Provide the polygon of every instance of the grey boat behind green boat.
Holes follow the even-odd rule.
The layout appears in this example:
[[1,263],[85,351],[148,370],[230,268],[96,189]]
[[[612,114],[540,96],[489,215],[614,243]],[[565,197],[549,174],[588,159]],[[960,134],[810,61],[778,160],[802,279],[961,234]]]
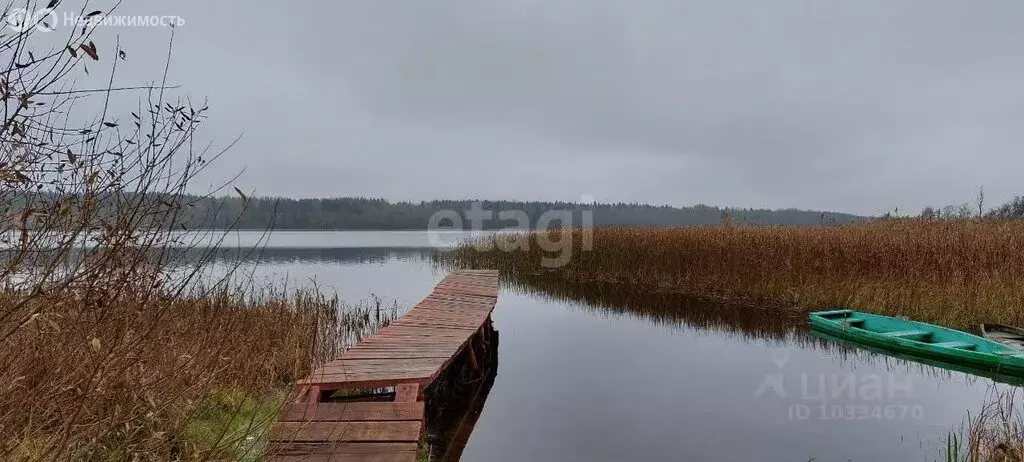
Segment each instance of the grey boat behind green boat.
[[840,339],[890,351],[926,358],[936,359],[947,363],[960,364],[993,371],[1003,374],[1024,377],[1024,352],[1001,343],[965,332],[931,324],[850,310],[833,310],[809,313],[811,328]]
[[1024,329],[1017,327],[1001,324],[987,323],[981,325],[981,329],[982,335],[986,338],[1000,343],[1017,350],[1024,350]]

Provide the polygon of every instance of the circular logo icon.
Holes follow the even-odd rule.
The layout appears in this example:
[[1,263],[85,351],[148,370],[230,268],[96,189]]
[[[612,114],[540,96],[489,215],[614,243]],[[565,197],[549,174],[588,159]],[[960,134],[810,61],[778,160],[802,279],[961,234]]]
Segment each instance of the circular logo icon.
[[58,19],[56,12],[52,9],[46,8],[33,12],[23,8],[15,8],[10,10],[5,19],[7,24],[16,32],[26,32],[33,28],[41,32],[49,32],[54,30]]

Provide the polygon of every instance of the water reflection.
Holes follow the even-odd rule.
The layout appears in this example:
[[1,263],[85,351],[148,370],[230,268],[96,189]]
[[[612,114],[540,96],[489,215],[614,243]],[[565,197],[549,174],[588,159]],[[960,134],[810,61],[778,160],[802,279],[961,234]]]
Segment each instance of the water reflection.
[[541,297],[548,300],[577,302],[580,309],[599,315],[632,318],[667,326],[685,327],[752,340],[764,340],[779,344],[820,351],[822,355],[851,370],[868,367],[891,372],[912,372],[940,381],[954,381],[970,385],[980,377],[1003,383],[1021,385],[1024,381],[993,372],[869,348],[812,332],[807,321],[807,311],[798,309],[783,311],[763,309],[745,304],[729,304],[696,298],[675,292],[634,291],[617,284],[598,281],[568,283],[536,275],[503,275],[506,286],[513,291]]
[[[935,448],[944,446],[947,433],[962,424],[965,412],[982,406],[988,379],[870,352],[808,335],[805,311],[783,312],[705,302],[669,292],[632,291],[620,286],[596,283],[566,285],[539,278],[510,278],[504,274],[505,287],[495,312],[495,326],[502,331],[501,369],[480,382],[463,381],[464,391],[452,394],[469,402],[434,406],[427,436],[434,458],[497,461],[550,460],[934,460]],[[344,299],[372,292],[399,297],[403,306],[415,304],[444,274],[429,262],[433,249],[350,248],[305,248],[271,247],[258,254],[218,252],[220,263],[262,260],[257,275],[285,273],[297,280],[312,278],[337,289]],[[872,410],[895,405],[921,409],[923,418],[848,420],[818,414],[818,406],[854,405]],[[826,401],[811,401],[802,383],[805,377],[819,397],[819,378],[851,385],[840,396],[824,395]],[[861,385],[872,379],[898,383],[897,398],[866,399]],[[759,392],[767,378],[783,376],[781,394],[772,389]],[[794,419],[793,409],[801,406],[813,410],[809,419]]]
[[465,359],[465,355],[460,356],[444,375],[426,391],[428,396],[426,440],[432,460],[440,462],[456,462],[460,460],[483,410],[485,404],[497,377],[499,334],[492,325],[488,325],[487,343],[480,343],[481,370],[474,371]]
[[548,299],[581,302],[583,309],[599,314],[629,317],[671,326],[685,325],[701,329],[759,339],[780,340],[791,338],[795,331],[806,331],[806,311],[781,312],[764,310],[749,306],[714,303],[672,292],[635,291],[621,285],[596,281],[592,282],[570,283],[530,275],[512,277],[503,274],[503,282],[513,290],[541,296]]
[[[769,311],[747,306],[710,303],[669,292],[632,291],[620,286],[598,283],[567,285],[536,277],[503,277],[506,284],[495,312],[495,326],[502,331],[501,369],[480,382],[464,382],[466,403],[441,405],[439,414],[447,415],[428,425],[428,440],[435,458],[496,461],[545,460],[809,460],[934,460],[932,446],[944,446],[947,433],[962,424],[965,412],[982,406],[988,379],[879,354],[811,336],[806,326],[806,313]],[[348,300],[357,300],[372,292],[398,300],[402,307],[412,306],[428,293],[444,273],[431,264],[432,249],[420,247],[395,248],[353,245],[305,246],[305,236],[295,232],[296,248],[283,243],[256,252],[237,248],[210,253],[220,267],[243,261],[258,278],[285,275],[296,282],[314,279]],[[908,385],[895,401],[828,396],[827,405],[885,406],[903,404],[923,408],[923,419],[853,421],[815,416],[809,420],[792,419],[793,406],[817,406],[802,389],[803,376],[816,388],[818,379],[854,380],[854,392],[865,379],[876,377]],[[767,377],[784,376],[783,393],[757,391]],[[176,253],[183,261],[196,254]]]
[[[227,248],[218,250],[213,254],[217,262],[242,262],[247,263],[258,262],[270,264],[305,263],[330,263],[350,265],[373,263],[382,263],[394,260],[401,261],[427,261],[436,250],[431,248],[397,248],[375,247],[325,248],[303,248],[269,247],[260,249]],[[204,249],[176,250],[175,255],[181,260],[188,261],[188,255],[199,255]]]
[[[892,363],[902,365],[908,368],[915,368],[923,374],[931,375],[937,379],[950,380],[957,376],[952,372],[959,372],[967,374],[968,378],[974,377],[985,378],[999,383],[1017,386],[1024,385],[1024,379],[1003,374],[997,371],[951,363],[880,349],[865,345],[861,345],[820,332],[812,330],[809,335],[824,341],[824,345],[830,345],[835,352],[837,361],[861,360],[866,357],[881,361],[887,365]],[[865,354],[869,352],[874,354]]]

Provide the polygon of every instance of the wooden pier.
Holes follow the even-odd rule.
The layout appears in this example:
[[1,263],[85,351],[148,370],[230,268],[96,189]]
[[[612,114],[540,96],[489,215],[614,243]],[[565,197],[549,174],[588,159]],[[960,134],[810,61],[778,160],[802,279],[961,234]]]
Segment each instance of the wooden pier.
[[[278,461],[348,461],[411,462],[416,460],[425,417],[424,390],[440,376],[460,355],[464,355],[471,368],[478,368],[477,350],[489,342],[492,335],[490,317],[497,301],[498,272],[486,270],[462,270],[448,275],[436,286],[432,293],[391,324],[316,370],[308,377],[297,382],[298,400],[283,407],[271,430],[270,459]],[[349,402],[325,402],[322,398],[341,390],[389,389],[394,387],[394,401]]]

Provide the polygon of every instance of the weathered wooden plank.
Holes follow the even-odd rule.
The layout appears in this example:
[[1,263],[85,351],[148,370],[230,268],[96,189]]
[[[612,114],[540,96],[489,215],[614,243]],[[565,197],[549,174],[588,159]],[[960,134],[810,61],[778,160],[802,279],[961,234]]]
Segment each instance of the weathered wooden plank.
[[334,371],[330,371],[313,376],[307,377],[311,384],[318,384],[340,380],[381,380],[394,378],[397,379],[407,379],[408,382],[416,382],[420,379],[430,377],[432,374],[440,365],[433,365],[435,366],[418,368],[408,367],[399,367],[356,370],[349,370],[344,372]]
[[435,309],[426,307],[416,309],[410,312],[400,320],[406,317],[425,317],[448,318],[453,318],[467,321],[478,320],[481,316],[485,316],[488,312],[494,310],[478,310],[474,311],[470,310],[449,308]]
[[[409,319],[398,326],[404,328],[390,332],[399,334],[408,333],[417,333],[427,329],[438,332],[443,332],[458,335],[464,337],[479,329],[480,325],[475,323],[471,324],[468,323],[458,324],[454,321],[446,321],[438,320],[432,321],[428,319]],[[442,324],[447,322],[453,324]]]
[[379,354],[384,354],[396,356],[394,359],[403,359],[399,355],[410,355],[409,359],[413,359],[412,356],[418,356],[422,358],[435,358],[439,357],[444,358],[449,355],[449,350],[445,349],[402,350],[388,349],[362,349],[350,351],[346,353],[345,360],[363,360],[372,358],[357,358],[356,355],[361,356]]
[[442,281],[435,286],[435,290],[438,288],[446,288],[465,289],[485,291],[497,291],[493,285],[485,281],[477,282],[469,280],[446,280],[448,279]]
[[465,340],[471,333],[464,330],[460,331],[447,331],[438,329],[427,328],[423,330],[416,330],[412,329],[400,331],[394,331],[382,334],[379,337],[384,339],[403,338],[411,345],[419,344],[417,338],[424,341],[437,340]]
[[422,429],[423,403],[418,401],[420,390],[436,378],[466,346],[470,339],[488,319],[495,306],[499,287],[498,272],[489,270],[469,270],[452,273],[442,280],[428,296],[388,327],[345,352],[340,359],[328,363],[297,383],[296,388],[317,386],[322,391],[350,388],[395,386],[397,403],[296,403],[285,406],[271,432],[271,449],[281,450],[272,455],[270,460],[285,461],[301,460],[340,461],[414,462],[417,456],[417,443]]
[[428,319],[416,318],[411,319],[405,319],[398,325],[402,326],[417,327],[421,328],[426,327],[434,327],[442,329],[446,329],[472,332],[478,330],[478,328],[469,323],[460,324],[450,321],[442,321],[440,320],[432,321]]
[[430,302],[434,301],[457,304],[470,305],[480,305],[484,306],[494,304],[496,298],[489,296],[485,296],[462,294],[457,294],[437,292],[432,292],[420,302]]
[[462,303],[458,303],[447,301],[425,300],[420,304],[415,306],[413,310],[420,310],[443,311],[451,312],[474,313],[493,311],[495,305],[482,303],[476,304]]
[[438,366],[414,369],[410,367],[369,369],[365,370],[341,372],[329,372],[315,376],[311,376],[307,379],[310,383],[319,385],[340,380],[362,381],[371,380],[389,380],[393,378],[398,381],[417,382],[431,376]]
[[442,290],[464,291],[475,295],[490,296],[494,289],[488,285],[480,284],[473,284],[462,282],[457,282],[453,283],[442,283],[437,285],[434,290],[435,292]]
[[490,298],[494,298],[490,289],[478,289],[466,286],[452,285],[439,285],[434,290],[434,294],[466,295]]
[[447,310],[441,309],[419,308],[411,311],[401,318],[395,321],[400,321],[409,317],[423,317],[452,318],[468,320],[473,320],[478,319],[485,314],[485,310],[472,311],[461,309],[451,309]]
[[268,461],[283,462],[352,462],[356,461],[365,462],[412,462],[416,460],[418,444],[406,442],[400,443],[372,443],[362,442],[356,443],[310,442],[272,442],[267,449]]
[[366,386],[388,386],[408,382],[425,386],[445,368],[465,347],[469,340],[489,318],[495,306],[498,289],[498,274],[494,271],[480,271],[465,273],[460,271],[451,274],[442,280],[432,292],[404,316],[379,332],[344,353],[340,359],[327,363],[298,384],[320,384],[324,390]]
[[453,293],[444,293],[445,287],[441,290],[435,290],[428,294],[427,298],[437,299],[441,300],[442,299],[451,301],[471,303],[488,303],[493,302],[496,297],[495,294],[475,294]]
[[[368,349],[364,350],[358,350],[346,353],[345,360],[368,360],[379,359],[383,360],[418,359],[433,359],[437,361],[442,361],[451,355],[448,350],[424,350],[420,351],[400,350],[391,350],[383,349],[377,350]],[[384,356],[381,358],[375,358],[372,356]]]
[[274,441],[292,441],[315,442],[335,441],[340,442],[418,442],[422,425],[421,421],[388,421],[384,422],[364,421],[359,422],[277,422],[271,427],[270,439]]
[[[343,355],[347,355],[349,352],[372,351],[390,351],[399,352],[404,351],[413,353],[431,351],[450,351],[454,341],[448,341],[438,345],[429,345],[425,344],[409,345],[400,342],[388,343],[381,343],[357,346],[346,351]],[[338,359],[345,359],[345,356]]]
[[436,292],[433,292],[420,301],[423,304],[437,302],[474,306],[488,306],[495,303],[495,299],[491,297],[453,294],[449,294]]
[[[408,347],[418,347],[422,345],[428,345],[432,343],[448,344],[453,343],[460,343],[459,341],[464,339],[454,336],[448,336],[445,338],[424,338],[412,344],[407,340],[403,341],[399,341],[394,337],[403,336],[402,332],[397,332],[393,335],[379,335],[367,340],[365,340],[358,345],[349,349],[361,347],[365,345],[381,345],[399,342],[397,346]],[[469,337],[465,330],[460,330],[463,334],[462,337]]]
[[[411,334],[437,332],[459,336],[463,336],[466,334],[459,329],[449,329],[436,326],[428,326],[424,327],[404,325],[395,325],[379,332],[376,336],[382,336],[398,334]],[[478,324],[475,328],[479,328]]]
[[401,376],[379,374],[375,376],[359,377],[339,377],[319,379],[317,383],[323,391],[347,390],[361,388],[378,388],[393,387],[403,383],[418,383],[425,387],[431,383],[436,379],[436,375],[429,375],[421,374],[418,376],[405,377]]
[[398,368],[413,367],[434,367],[440,364],[438,361],[434,361],[426,359],[390,360],[351,360],[346,359],[338,361],[331,361],[317,371],[363,370],[381,367],[394,367]]
[[414,345],[410,345],[408,341],[404,341],[389,337],[379,336],[360,343],[360,346],[367,345],[382,345],[395,344],[405,346],[428,346],[432,344],[440,344],[445,345],[462,343],[463,339],[455,338],[442,338],[422,339]]
[[332,390],[347,386],[354,388],[360,388],[368,386],[392,386],[399,383],[412,382],[421,382],[430,378],[433,371],[425,370],[416,371],[406,370],[394,370],[390,371],[366,371],[341,374],[326,374],[312,375],[296,382],[300,385],[314,384],[319,385],[322,391]]
[[480,307],[471,307],[447,305],[440,304],[435,306],[431,305],[421,306],[416,307],[414,311],[410,311],[410,313],[421,313],[430,315],[455,316],[463,315],[466,316],[476,316],[485,315],[493,311],[494,306]]
[[378,421],[421,420],[424,416],[424,402],[397,403],[393,402],[353,402],[351,403],[318,403],[315,408],[303,404],[290,404],[283,406],[278,415],[278,421]]
[[423,310],[439,311],[453,313],[476,313],[484,311],[492,311],[495,306],[491,304],[477,303],[458,303],[447,301],[424,300],[421,304],[416,305],[411,312]]
[[421,329],[411,327],[407,329],[379,333],[378,337],[387,338],[394,338],[403,337],[408,338],[411,344],[417,343],[416,339],[421,339],[428,340],[438,338],[445,338],[464,339],[468,337],[469,333],[462,331],[448,331],[432,328],[425,328]]
[[396,386],[394,401],[397,403],[416,402],[418,398],[420,388],[418,383],[408,383]]
[[352,360],[390,360],[413,359],[425,359],[444,360],[450,356],[446,351],[436,352],[382,351],[358,351],[353,353],[345,355],[345,358]]
[[419,347],[444,346],[450,346],[454,347],[464,343],[464,339],[454,338],[445,338],[423,339],[414,345],[409,345],[408,341],[399,338],[379,337],[370,342],[365,342],[367,346],[403,346],[408,347],[412,346]]
[[393,369],[397,371],[429,370],[442,364],[444,360],[436,360],[429,358],[412,358],[408,359],[388,359],[384,360],[362,359],[347,359],[341,363],[330,364],[316,370],[311,376],[362,373],[373,371]]

